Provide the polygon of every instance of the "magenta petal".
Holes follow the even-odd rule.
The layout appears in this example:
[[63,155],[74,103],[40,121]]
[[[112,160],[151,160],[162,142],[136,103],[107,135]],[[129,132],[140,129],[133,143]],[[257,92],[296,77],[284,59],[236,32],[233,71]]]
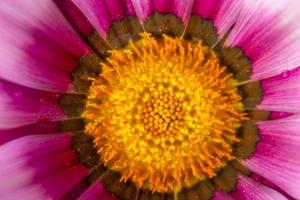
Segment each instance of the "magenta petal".
[[60,106],[58,101],[60,96],[54,93],[40,91],[20,86],[4,81],[0,81],[0,129],[4,129],[18,127],[26,125],[35,123],[41,121],[51,121],[55,120],[64,119],[65,115]]
[[196,14],[204,18],[207,18],[215,20],[218,13],[220,9],[224,2],[224,0],[195,0],[193,7],[192,13],[195,14]]
[[51,0],[39,1],[31,1],[16,0],[12,1],[8,1],[0,6],[0,24],[2,28],[0,32],[0,48],[1,52],[0,57],[1,66],[0,71],[0,78],[21,84],[32,88],[55,91],[65,91],[69,89],[70,85],[70,74],[75,67],[78,58],[87,54],[91,51],[86,44],[81,40],[80,36],[76,33]]
[[241,162],[252,171],[267,179],[296,199],[300,199],[300,154],[299,156],[300,148],[300,115],[295,115],[277,120],[266,121],[258,123],[260,141],[257,146],[255,154],[249,159]]
[[234,200],[233,198],[229,193],[223,192],[220,190],[216,190],[212,199],[213,200]]
[[[229,1],[225,0],[221,0],[217,3],[219,4],[214,4],[215,8],[209,8],[209,11],[205,10],[208,8],[204,8],[203,7],[204,11],[201,10],[201,8],[197,8],[197,13],[195,13],[201,15],[199,16],[208,15],[213,20],[214,24],[217,28],[218,32],[221,37],[224,37],[232,28],[236,21],[239,16],[242,6],[243,8],[243,3],[245,3],[245,1],[237,0],[233,0]],[[201,5],[207,6],[211,6],[210,4],[210,0],[203,0]]]
[[[71,134],[46,134],[44,135],[35,135],[23,137],[9,142],[1,146],[0,147],[0,154],[2,155],[0,158],[0,167],[5,167],[10,166],[7,164],[14,164],[13,160],[17,159],[21,161],[23,156],[33,159],[42,155],[46,155],[52,152],[61,151],[65,150],[69,148],[71,143]],[[6,154],[9,156],[2,156]],[[22,159],[25,161],[27,160]],[[22,150],[19,149],[22,148]]]
[[[13,24],[12,27],[21,29],[19,31],[28,31],[29,33],[33,30],[39,30],[46,35],[55,42],[63,48],[68,51],[75,56],[80,57],[88,53],[89,50],[85,43],[81,40],[77,33],[75,32],[59,10],[51,0],[44,0],[43,2],[31,1],[15,0],[13,1],[9,1],[1,5],[1,22],[7,25],[9,21]],[[15,34],[19,34],[16,31]]]
[[291,116],[294,114],[292,113],[282,112],[272,111],[270,114],[269,120],[270,119],[272,120],[279,119]]
[[99,180],[95,182],[77,199],[80,200],[100,200],[98,199],[105,200],[117,200],[117,198],[115,197],[107,191],[106,190],[103,184],[100,180]]
[[127,16],[131,16],[136,14],[135,13],[131,3],[129,0],[117,0],[113,1],[109,0],[72,0],[77,7],[81,10],[88,19],[95,29],[99,32],[102,37],[106,37],[106,35],[109,29],[113,22],[119,20],[123,19]]
[[53,122],[39,122],[35,124],[32,124],[20,127],[10,129],[6,129],[0,130],[0,145],[1,145],[7,142],[20,137],[30,135],[43,134],[54,133],[59,132],[59,122],[55,121]]
[[154,11],[153,4],[151,0],[131,0],[136,13],[140,21],[143,22],[147,19],[147,17],[153,13]]
[[133,5],[135,9],[135,11],[141,22],[144,22],[147,18],[150,15],[154,12],[167,13],[172,13],[176,15],[178,17],[185,23],[187,23],[192,11],[192,7],[194,2],[194,0],[188,0],[184,1],[180,0],[131,0]]
[[300,6],[298,1],[275,1],[277,2],[267,0],[263,1],[249,0],[251,1],[244,1],[240,8],[240,12],[231,30],[226,43],[228,45],[241,47],[244,51],[245,55],[249,57],[252,63],[253,79],[258,80],[264,79],[294,68],[300,65],[300,54],[299,50],[300,40],[299,20],[300,16],[298,10],[294,9]]
[[257,182],[262,183],[262,184],[271,188],[279,192],[283,195],[288,199],[293,199],[292,197],[280,188],[273,183],[261,176],[255,173],[251,172],[250,177]]
[[285,197],[276,191],[270,188],[252,180],[252,179],[247,177],[243,175],[240,175],[239,178],[235,191],[230,194],[237,200],[287,200]]
[[66,200],[72,199],[73,200],[78,199],[80,195],[81,195],[88,189],[89,185],[87,184],[85,179],[84,178],[81,182],[74,187],[66,194],[64,195],[63,199]]
[[93,26],[89,23],[87,19],[75,5],[69,0],[54,0],[56,4],[66,18],[75,29],[76,30],[80,33],[82,34],[82,36],[86,37],[90,36],[93,32],[94,30]]
[[263,97],[262,101],[258,107],[259,109],[275,111],[280,111],[284,112],[295,113],[300,112],[300,67],[296,68],[296,69],[261,81],[261,83],[263,90]]
[[38,200],[45,199],[45,195],[42,187],[41,187],[37,185],[33,185],[25,188],[21,188],[7,195],[5,195],[1,196],[1,200],[15,200],[19,199],[26,200]]
[[167,13],[171,11],[173,7],[174,0],[155,0],[151,1],[153,2],[153,8],[154,10],[159,12],[162,13]]
[[71,134],[53,134],[49,135],[41,135],[29,136],[18,139],[5,144],[0,147],[0,170],[1,178],[7,181],[0,181],[0,191],[1,199],[14,199],[23,195],[28,195],[18,199],[33,199],[33,197],[43,197],[39,199],[60,199],[77,184],[88,174],[88,170],[77,163],[77,158],[75,153],[71,149]]

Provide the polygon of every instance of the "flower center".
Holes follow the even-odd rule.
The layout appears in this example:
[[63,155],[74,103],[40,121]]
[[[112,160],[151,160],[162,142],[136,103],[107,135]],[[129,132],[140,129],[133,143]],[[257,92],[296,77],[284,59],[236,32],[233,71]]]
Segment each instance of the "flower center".
[[110,169],[120,172],[123,180],[131,180],[140,188],[147,188],[154,192],[162,192],[175,191],[199,181],[214,177],[219,170],[227,165],[228,161],[233,160],[233,144],[239,141],[236,135],[236,129],[240,126],[240,122],[246,118],[242,110],[241,98],[238,93],[231,75],[220,65],[216,54],[199,42],[190,42],[180,38],[172,38],[165,36],[160,39],[155,39],[151,35],[144,33],[139,41],[130,43],[125,49],[113,50],[110,56],[102,66],[103,72],[98,78],[94,79],[90,91],[85,111],[83,116],[89,120],[85,131],[94,137],[94,142],[100,156],[101,161]]
[[182,105],[183,101],[178,98],[172,93],[160,93],[159,95],[150,97],[149,101],[145,102],[143,111],[141,123],[144,125],[145,131],[152,134],[153,137],[159,136],[163,136],[172,137],[172,135],[175,135],[184,124],[184,110]]

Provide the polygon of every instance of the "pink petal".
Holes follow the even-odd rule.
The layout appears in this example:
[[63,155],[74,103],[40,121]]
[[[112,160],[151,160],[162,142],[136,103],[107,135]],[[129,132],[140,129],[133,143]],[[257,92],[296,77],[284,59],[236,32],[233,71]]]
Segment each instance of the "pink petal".
[[53,122],[41,122],[20,127],[9,129],[4,129],[0,130],[0,145],[1,145],[7,142],[23,136],[31,135],[42,134],[54,133],[59,132],[59,122],[55,121]]
[[95,182],[77,199],[80,200],[100,200],[98,199],[105,200],[117,200],[117,198],[115,197],[107,191],[106,190],[103,184],[100,180],[99,180]]
[[141,22],[144,22],[147,18],[150,15],[154,12],[167,13],[172,13],[179,17],[186,25],[187,23],[192,11],[192,7],[194,2],[194,0],[188,0],[184,1],[180,0],[131,0],[133,5],[135,9],[135,11]]
[[70,89],[70,74],[74,69],[78,58],[85,55],[91,51],[63,16],[55,5],[51,0],[37,1],[31,1],[15,0],[0,4],[0,23],[1,27],[5,27],[0,30],[0,48],[1,52],[0,57],[1,66],[0,71],[0,78],[21,84],[32,88],[55,91],[65,91]]
[[292,116],[276,120],[260,122],[258,124],[260,139],[256,149],[256,153],[249,159],[241,162],[252,171],[267,179],[282,189],[290,195],[297,199],[300,199],[300,154],[299,156],[300,148],[300,115],[294,115]]
[[266,79],[261,81],[262,88],[264,93],[262,101],[258,107],[260,109],[285,112],[294,113],[300,112],[300,69],[299,67],[294,70]]
[[21,188],[13,192],[12,193],[1,197],[2,200],[12,200],[16,199],[31,200],[38,200],[45,199],[45,195],[42,187],[41,187],[37,185],[33,185],[25,188]]
[[220,8],[223,3],[223,0],[195,0],[192,11],[193,14],[196,14],[204,18],[214,19]]
[[237,200],[287,200],[284,196],[272,189],[259,183],[254,181],[250,178],[247,177],[243,175],[240,175],[239,178],[235,191],[230,194]]
[[93,32],[94,30],[93,26],[89,23],[87,19],[75,5],[69,0],[54,0],[54,1],[63,14],[73,27],[80,33],[85,37],[86,37],[90,36]]
[[68,200],[70,199],[75,200],[75,199],[77,200],[79,197],[80,196],[87,190],[89,186],[84,178],[81,182],[74,187],[66,194],[65,194],[63,198],[64,200]]
[[60,107],[59,102],[60,95],[53,93],[40,91],[20,86],[4,81],[0,81],[0,129],[6,128],[13,128],[35,123],[41,121],[51,121],[63,119],[65,118],[65,114]]
[[[70,147],[71,139],[71,134],[66,133],[64,134],[54,134],[34,135],[23,137],[9,142],[1,146],[0,147],[0,154],[2,155],[0,158],[0,167],[3,168],[14,164],[13,160],[19,160],[20,163],[22,160],[27,161],[21,158],[25,157],[31,157],[31,159],[52,153],[54,153],[57,151],[62,151],[67,149]],[[8,152],[9,152],[8,156],[2,156]],[[22,150],[18,149],[22,147]],[[17,147],[16,145],[17,142]]]
[[212,20],[212,21],[217,29],[220,36],[220,37],[224,37],[233,27],[234,29],[234,25],[239,17],[241,10],[241,9],[248,0],[247,1],[237,0],[229,0],[231,1],[225,0],[195,0],[195,2],[193,6],[192,14],[195,14],[200,16],[203,18]]
[[[234,25],[232,28],[226,43],[228,45],[241,47],[244,51],[245,55],[249,57],[252,63],[253,73],[252,78],[256,80],[264,79],[294,68],[300,65],[300,53],[299,49],[300,41],[300,37],[299,20],[300,16],[297,8],[300,6],[298,1],[278,1],[274,2],[273,0],[248,0],[243,2],[238,16],[235,16]],[[229,29],[220,31],[225,34]],[[224,23],[221,20],[220,23]]]
[[193,9],[193,14],[197,14],[205,18],[212,19],[218,30],[219,35],[223,37],[230,32],[230,33],[225,45],[241,47],[245,53],[251,60],[253,64],[253,79],[263,79],[292,69],[299,66],[300,58],[298,48],[300,44],[300,31],[298,23],[300,16],[296,8],[300,6],[298,1],[289,0],[285,1],[281,1],[263,0],[231,0],[233,1],[220,0],[216,2],[211,0],[196,0]]
[[281,112],[272,111],[270,114],[270,119],[279,119],[291,116],[292,114],[293,116],[293,113]]
[[0,181],[0,194],[2,199],[33,199],[33,197],[43,197],[39,199],[60,199],[77,184],[88,174],[88,170],[77,163],[76,154],[71,149],[71,134],[49,134],[47,135],[37,135],[24,137],[5,144],[0,147],[0,169],[1,179],[7,181]]
[[273,183],[261,176],[255,173],[251,172],[252,173],[248,176],[250,177],[257,182],[258,182],[275,190],[279,192],[283,195],[288,199],[294,199],[288,194]]
[[202,18],[214,20],[212,21],[215,22],[215,26],[217,26],[219,30],[220,35],[223,36],[231,27],[235,21],[242,3],[242,1],[238,0],[233,0],[229,1],[223,0],[195,0],[194,3],[192,10],[192,14],[195,14],[201,16]]
[[73,2],[84,14],[97,31],[99,32],[102,37],[106,37],[106,35],[109,29],[113,22],[119,20],[123,19],[127,16],[131,16],[136,14],[135,13],[131,3],[129,0],[117,0],[113,1],[109,0],[72,0]]
[[229,193],[223,192],[220,190],[216,190],[212,199],[213,200],[234,200],[233,198]]

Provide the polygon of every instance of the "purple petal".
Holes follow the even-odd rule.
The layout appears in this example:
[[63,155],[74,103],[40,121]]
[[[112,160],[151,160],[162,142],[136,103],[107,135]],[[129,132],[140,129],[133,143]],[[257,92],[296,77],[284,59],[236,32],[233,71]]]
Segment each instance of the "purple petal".
[[75,5],[69,0],[54,0],[54,1],[63,14],[70,23],[78,32],[82,34],[82,36],[86,37],[90,36],[93,32],[94,30],[93,26],[89,23],[87,19]]
[[261,83],[263,90],[263,97],[262,101],[258,107],[259,109],[275,111],[280,111],[284,112],[295,113],[300,112],[300,69],[299,67],[294,70],[278,75],[268,79],[262,80]]
[[0,81],[0,129],[4,129],[18,127],[26,125],[35,123],[41,121],[50,121],[64,119],[65,115],[60,106],[58,101],[60,97],[58,94],[54,93],[40,91],[20,86],[4,81]]
[[272,189],[259,183],[252,180],[252,179],[242,175],[240,175],[239,178],[235,191],[231,194],[234,198],[236,200],[287,200],[284,196]]
[[129,0],[117,0],[113,1],[109,0],[72,0],[73,2],[84,14],[97,31],[99,32],[102,37],[106,37],[106,35],[109,29],[113,22],[119,20],[123,19],[127,16],[131,16],[136,14],[135,13],[131,3]]
[[249,159],[241,162],[252,171],[267,179],[282,189],[290,195],[297,199],[300,199],[300,154],[299,156],[300,148],[300,115],[294,115],[292,116],[276,120],[266,121],[258,123],[260,141],[257,146],[255,154]]
[[76,153],[71,150],[71,134],[49,134],[47,135],[37,135],[24,137],[7,143],[0,147],[0,172],[2,180],[7,180],[0,182],[0,194],[2,199],[34,199],[34,197],[42,197],[38,199],[60,199],[77,184],[88,174],[88,170],[77,163]]
[[98,199],[105,200],[117,200],[117,198],[115,197],[107,191],[106,190],[103,184],[100,180],[99,180],[95,182],[77,199],[80,200],[100,200]]
[[141,22],[144,22],[147,18],[150,15],[154,12],[167,13],[172,13],[179,17],[186,25],[187,23],[192,11],[192,7],[194,2],[194,0],[188,0],[184,1],[180,0],[131,0],[133,5],[135,9],[135,11]]
[[51,0],[37,1],[31,1],[15,0],[0,4],[0,25],[5,28],[1,29],[0,34],[0,48],[1,52],[0,57],[1,66],[0,71],[0,78],[21,84],[32,88],[55,91],[65,91],[70,89],[70,74],[74,69],[78,58],[87,54],[91,51],[86,44],[81,40],[80,36],[76,33]]
[[300,37],[299,20],[300,16],[297,9],[300,5],[299,1],[277,1],[275,2],[271,0],[250,0],[248,1],[244,1],[240,9],[239,15],[235,16],[234,25],[232,28],[226,43],[228,45],[241,47],[244,51],[245,55],[251,59],[253,73],[252,78],[256,80],[264,79],[295,68],[300,65],[300,53],[299,49],[300,41]]

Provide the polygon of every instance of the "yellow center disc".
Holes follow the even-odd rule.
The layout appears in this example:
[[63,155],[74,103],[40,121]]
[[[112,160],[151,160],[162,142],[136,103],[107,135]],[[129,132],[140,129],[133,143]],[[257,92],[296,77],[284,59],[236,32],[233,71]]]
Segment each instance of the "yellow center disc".
[[234,85],[235,82],[225,68],[221,66],[215,53],[198,42],[190,42],[180,38],[172,38],[165,36],[161,39],[156,39],[148,34],[144,33],[139,41],[130,43],[125,49],[113,50],[110,56],[102,66],[103,73],[93,81],[89,95],[86,110],[83,115],[89,121],[85,131],[95,138],[94,142],[103,163],[111,169],[120,172],[123,180],[131,180],[140,188],[148,188],[154,192],[176,191],[197,181],[212,177],[232,159],[233,143],[238,141],[236,131],[241,121],[245,119],[245,115],[242,111],[241,99]]

